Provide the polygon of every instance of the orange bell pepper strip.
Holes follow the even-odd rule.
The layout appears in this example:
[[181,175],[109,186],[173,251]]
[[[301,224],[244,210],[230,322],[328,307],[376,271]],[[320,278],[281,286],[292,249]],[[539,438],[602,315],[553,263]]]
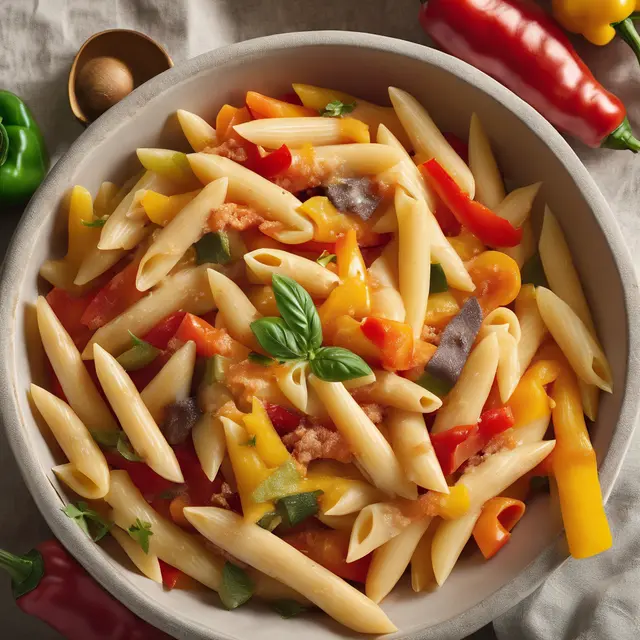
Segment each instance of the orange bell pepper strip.
[[566,361],[558,359],[563,365],[553,387],[551,396],[555,403],[552,414],[556,443],[552,459],[552,468],[557,484],[561,510],[570,552],[574,558],[587,558],[602,552],[611,547],[612,538],[604,507],[598,472],[597,461],[586,426],[577,378]]
[[[500,251],[486,251],[473,258],[466,266],[469,273],[476,287],[474,293],[485,315],[500,306],[506,306],[515,300],[521,288],[521,279],[520,270],[515,260]],[[462,298],[465,300],[470,296],[466,295]]]
[[344,315],[337,318],[333,326],[333,334],[330,341],[333,346],[339,346],[351,350],[373,366],[380,366],[382,357],[381,350],[365,336],[361,329],[361,323],[348,315]]
[[183,342],[191,340],[195,342],[197,355],[205,357],[211,357],[215,355],[221,355],[227,357],[247,355],[250,351],[240,343],[231,338],[226,331],[214,327],[202,319],[190,313],[186,313],[175,335],[176,340]]
[[361,326],[362,333],[381,351],[381,363],[383,368],[394,371],[409,369],[412,365],[412,359],[414,348],[414,342],[412,329],[408,324],[375,317],[366,317]]
[[246,105],[255,118],[283,118],[313,116],[319,116],[318,112],[313,109],[266,96],[257,92],[249,91],[246,95]]
[[473,536],[485,559],[490,559],[508,542],[511,536],[511,531],[523,516],[526,508],[524,502],[511,498],[498,496],[485,503],[480,516],[473,529]]
[[237,134],[233,127],[252,120],[251,114],[246,107],[238,108],[225,104],[218,113],[216,119],[216,134],[219,141],[223,142],[229,139],[233,139],[243,143],[247,142]]
[[545,387],[556,380],[560,372],[561,368],[559,364],[552,360],[540,360],[529,367],[518,384],[507,404],[513,413],[516,428],[525,426],[544,417],[551,417],[551,403]]
[[522,238],[522,229],[513,227],[508,221],[502,218],[480,203],[471,199],[457,184],[436,159],[430,159],[419,167],[427,182],[453,214],[461,225],[467,228],[486,245],[497,247],[510,247],[518,245]]
[[356,278],[366,282],[366,266],[357,241],[357,235],[355,229],[348,229],[345,234],[337,239],[335,245],[335,250],[338,269],[338,274],[341,279],[352,278]]

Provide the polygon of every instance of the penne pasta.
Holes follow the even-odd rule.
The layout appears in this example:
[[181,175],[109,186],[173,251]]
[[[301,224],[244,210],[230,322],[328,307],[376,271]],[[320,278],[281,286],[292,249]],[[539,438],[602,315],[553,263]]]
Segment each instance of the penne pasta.
[[484,128],[478,115],[474,112],[471,117],[469,136],[469,167],[475,181],[476,190],[475,199],[492,210],[499,206],[504,200],[506,195],[503,180]]
[[335,575],[268,531],[256,525],[243,523],[242,518],[231,512],[211,507],[189,507],[184,510],[185,516],[200,533],[222,549],[273,578],[282,582],[306,597],[336,620],[353,630],[362,633],[387,633],[395,631],[395,627],[381,610],[363,594]]
[[424,488],[448,494],[449,488],[437,458],[428,433],[422,413],[414,412],[393,408],[388,410],[387,423],[391,445],[409,480]]
[[339,277],[333,272],[314,261],[282,250],[270,248],[262,248],[246,253],[244,257],[249,277],[253,283],[270,285],[274,274],[287,276],[294,279],[313,297],[326,298],[329,294],[340,282]]
[[133,563],[140,571],[144,575],[159,584],[162,584],[162,574],[159,559],[157,555],[145,553],[139,543],[131,538],[129,534],[117,526],[110,528],[110,533]]
[[107,405],[100,394],[89,374],[77,348],[44,297],[40,296],[35,304],[39,331],[45,351],[70,406],[90,431],[117,430],[117,425]]
[[53,472],[78,495],[91,500],[103,498],[109,490],[109,470],[105,457],[84,424],[66,403],[44,389],[32,383],[30,388],[33,401],[48,425],[70,463],[53,467]]
[[411,326],[416,340],[420,338],[424,324],[429,294],[430,278],[430,240],[427,220],[428,212],[426,204],[423,200],[416,200],[407,195],[402,188],[396,188],[395,199],[395,205],[398,221],[398,253],[403,257],[399,262],[399,290],[405,307],[405,322]]
[[[80,286],[87,284],[110,269],[118,263],[121,259],[127,255],[127,250],[122,249],[108,250],[102,250],[97,247],[90,248],[79,267],[78,272],[74,280],[74,284]],[[150,228],[145,230],[145,234],[141,238],[141,242],[151,230]]]
[[270,221],[279,223],[282,227],[270,234],[277,240],[286,244],[297,244],[313,239],[313,225],[310,220],[297,212],[302,203],[292,194],[282,189],[273,183],[230,159],[210,154],[197,153],[188,155],[190,165],[197,177],[205,184],[224,177],[228,178],[227,198],[233,202],[240,202],[255,208]]
[[207,269],[207,275],[211,294],[219,311],[218,316],[222,317],[225,328],[234,339],[257,350],[261,350],[251,329],[251,323],[262,317],[238,285],[232,280],[223,274],[213,269]]
[[509,193],[494,209],[495,213],[508,221],[515,227],[521,227],[529,218],[534,201],[541,187],[542,183],[539,182],[534,184],[516,189]]
[[206,185],[195,198],[188,203],[158,234],[142,258],[137,273],[136,286],[139,291],[146,291],[160,282],[178,263],[190,247],[202,237],[211,212],[223,204],[226,196],[228,182],[226,178],[221,178]]
[[96,194],[93,205],[95,218],[101,218],[110,215],[118,204],[115,200],[120,188],[115,184],[108,181],[101,182],[101,184]]
[[165,408],[169,405],[189,398],[196,358],[196,344],[192,341],[188,341],[175,352],[159,372],[140,393],[141,398],[154,420],[158,423],[162,422]]
[[179,123],[184,134],[192,148],[196,152],[204,151],[206,148],[215,146],[217,143],[217,138],[215,129],[199,116],[186,110],[179,109],[176,113]]
[[596,386],[611,394],[613,387],[612,373],[607,359],[602,349],[588,329],[571,307],[550,290],[543,287],[537,287],[536,292],[538,308],[547,328],[580,379],[588,384]]
[[398,290],[398,243],[394,240],[387,244],[381,255],[369,267],[368,274],[370,279],[371,303],[371,316],[380,317],[399,322],[404,322],[406,315],[403,299]]
[[472,351],[464,366],[461,374],[453,388],[448,394],[442,407],[438,412],[431,433],[439,433],[460,425],[476,424],[479,419],[481,412],[489,394],[497,369],[499,356],[498,341],[495,334],[491,333],[484,338]]
[[352,513],[347,515],[335,516],[331,516],[319,512],[316,517],[321,522],[330,528],[336,530],[350,532],[357,516],[357,513]]
[[426,517],[412,523],[399,534],[379,548],[374,551],[372,561],[367,576],[365,588],[366,595],[375,603],[379,603],[386,597],[399,581],[409,564],[416,548],[431,523],[432,518]]
[[435,158],[469,196],[473,198],[475,194],[475,185],[473,176],[469,168],[448,143],[423,106],[410,94],[398,88],[390,87],[389,94],[391,101],[401,123],[410,138],[416,153],[422,162]]
[[307,412],[309,394],[308,393],[306,378],[309,364],[305,361],[296,361],[298,362],[285,363],[277,368],[275,375],[278,386],[284,395],[296,409],[305,413]]
[[97,375],[103,390],[122,427],[136,452],[159,475],[173,482],[185,482],[176,455],[167,442],[126,372],[113,356],[112,356],[99,345],[94,344],[94,357]]
[[128,348],[130,341],[129,332],[142,337],[167,316],[179,310],[183,310],[197,315],[207,313],[215,308],[213,299],[207,277],[207,271],[212,265],[205,264],[198,267],[186,269],[167,278],[161,286],[131,306],[124,312],[96,331],[82,354],[83,359],[93,359],[93,345],[97,344],[113,355],[118,355]]
[[518,352],[519,370],[521,375],[526,371],[547,334],[547,329],[538,309],[535,286],[528,284],[523,285],[515,301],[515,311],[521,330],[521,337],[518,343]]
[[374,370],[375,380],[366,391],[366,396],[370,401],[409,412],[430,413],[439,409],[442,405],[441,399],[419,385],[392,372],[381,370]]
[[311,387],[315,390],[337,428],[349,443],[355,457],[375,486],[391,495],[398,495],[414,500],[417,493],[416,485],[407,480],[399,463],[388,442],[341,383],[324,382],[311,374],[308,380]]
[[411,583],[413,591],[417,593],[427,590],[433,590],[437,585],[433,571],[433,567],[431,555],[431,549],[433,537],[438,526],[439,520],[432,518],[429,526],[423,535],[415,549],[411,559]]
[[401,161],[402,155],[399,150],[383,145],[374,143],[366,144],[353,143],[353,144],[330,145],[319,147],[314,150],[315,158],[321,167],[326,167],[343,174],[348,175],[352,174],[359,175],[377,175],[391,168]]
[[204,413],[197,421],[192,431],[192,438],[195,450],[201,466],[208,479],[212,482],[214,481],[220,468],[226,452],[226,444],[224,428],[220,418],[212,413]]
[[478,466],[463,474],[458,482],[467,486],[470,499],[470,510],[459,519],[444,521],[440,523],[435,533],[432,544],[433,568],[437,582],[440,586],[446,581],[471,535],[484,503],[499,494],[542,461],[554,448],[555,440],[519,446],[512,450],[505,450],[489,456]]
[[269,149],[275,149],[284,144],[290,149],[297,149],[309,144],[314,146],[335,145],[346,142],[369,142],[368,127],[359,121],[349,118],[329,118],[320,117],[264,118],[243,123],[233,127],[237,134],[253,143]]

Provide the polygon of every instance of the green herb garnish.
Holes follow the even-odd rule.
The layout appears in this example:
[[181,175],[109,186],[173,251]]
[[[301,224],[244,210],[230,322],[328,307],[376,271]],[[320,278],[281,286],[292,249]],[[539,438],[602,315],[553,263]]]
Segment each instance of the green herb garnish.
[[82,224],[86,227],[93,228],[99,228],[105,225],[108,218],[104,217],[102,218],[97,218],[90,221],[81,220]]
[[219,595],[223,605],[230,610],[234,609],[249,601],[254,592],[254,584],[252,579],[247,575],[245,571],[236,565],[229,562],[226,562],[223,568],[222,575],[222,581],[219,592]]
[[96,542],[102,539],[112,527],[113,523],[106,520],[94,510],[89,508],[86,502],[79,502],[76,504],[70,503],[62,510],[65,515],[75,521],[78,526],[94,541]]
[[257,436],[253,434],[246,442],[242,443],[242,446],[253,447],[257,446],[256,445],[257,440]]
[[285,599],[274,601],[269,606],[284,619],[290,619],[308,610],[308,609],[296,601],[294,600]]
[[128,532],[133,539],[137,541],[145,554],[149,554],[149,540],[153,533],[151,529],[151,522],[141,521],[138,517],[135,523],[129,527]]
[[148,365],[160,354],[161,350],[155,347],[149,343],[139,338],[129,331],[132,343],[132,347],[120,355],[117,360],[126,371],[136,371]]
[[117,451],[124,459],[133,462],[139,462],[143,459],[136,454],[125,432],[121,430],[112,430],[108,431],[91,431],[92,437],[100,446]]
[[318,491],[306,492],[285,496],[276,500],[275,504],[277,512],[282,518],[283,523],[291,527],[295,526],[308,518],[317,514],[319,510],[318,497],[324,494],[322,490],[316,490]]
[[430,271],[430,282],[429,293],[442,293],[448,291],[448,284],[444,270],[439,263],[432,263]]
[[337,262],[337,258],[336,254],[332,254],[325,250],[316,260],[317,263],[326,268],[331,262]]
[[354,111],[357,105],[355,101],[351,103],[344,103],[339,100],[330,101],[321,112],[321,115],[325,117],[341,117]]
[[224,230],[218,232],[208,233],[195,243],[196,257],[197,264],[211,263],[220,264],[228,264],[231,260],[231,254],[229,236]]

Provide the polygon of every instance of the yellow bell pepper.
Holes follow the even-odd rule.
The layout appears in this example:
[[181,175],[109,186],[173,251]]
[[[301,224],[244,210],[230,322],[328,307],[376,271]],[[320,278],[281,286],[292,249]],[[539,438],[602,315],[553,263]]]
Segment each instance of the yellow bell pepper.
[[276,431],[262,403],[255,395],[252,400],[252,409],[251,413],[244,416],[243,420],[245,428],[251,437],[255,437],[255,449],[268,468],[275,468],[285,463],[290,459],[290,455]]
[[514,428],[525,426],[544,417],[549,417],[552,411],[549,398],[544,386],[556,381],[562,367],[557,362],[550,360],[540,360],[531,366],[522,377],[507,404],[511,409],[514,417]]
[[611,547],[612,538],[605,511],[599,479],[596,455],[593,449],[585,423],[578,382],[575,374],[556,345],[542,347],[545,358],[552,354],[554,360],[560,364],[560,371],[550,394],[555,404],[552,413],[556,444],[552,457],[552,468],[557,484],[561,510],[570,552],[574,558],[587,558],[602,552]]
[[468,488],[463,484],[457,484],[450,487],[450,493],[446,494],[430,491],[422,495],[416,500],[412,501],[404,499],[397,500],[396,503],[404,516],[413,519],[417,519],[426,516],[437,516],[447,520],[452,520],[460,518],[467,513],[470,507],[470,499]]
[[449,237],[448,240],[451,245],[462,260],[466,262],[483,252],[486,248],[484,244],[474,235],[469,231],[463,228],[458,236]]
[[361,323],[348,315],[344,315],[336,318],[333,328],[333,333],[330,342],[333,346],[339,346],[350,350],[366,360],[370,362],[380,362],[382,356],[381,351],[375,344],[364,335],[361,328]]
[[280,313],[277,306],[273,289],[270,285],[254,285],[247,291],[247,297],[262,316],[271,317],[279,317]]
[[314,224],[314,234],[313,238],[315,241],[331,243],[336,241],[339,236],[347,232],[352,226],[347,216],[339,212],[327,197],[321,196],[314,196],[305,202],[298,210],[308,216]]
[[448,290],[447,292],[438,293],[429,295],[426,315],[425,318],[425,324],[438,328],[442,328],[460,311],[460,307],[456,299]]
[[187,204],[193,200],[200,190],[191,191],[187,193],[170,196],[164,195],[151,190],[146,190],[140,202],[147,216],[152,222],[161,226],[166,226]]
[[552,5],[554,16],[561,25],[569,31],[580,34],[592,43],[598,45],[606,45],[615,37],[616,33],[620,34],[632,47],[638,56],[640,40],[630,17],[632,13],[640,8],[640,1],[636,0],[553,0]]
[[363,143],[371,143],[369,128],[365,123],[358,119],[350,117],[340,119],[340,131],[344,142]]

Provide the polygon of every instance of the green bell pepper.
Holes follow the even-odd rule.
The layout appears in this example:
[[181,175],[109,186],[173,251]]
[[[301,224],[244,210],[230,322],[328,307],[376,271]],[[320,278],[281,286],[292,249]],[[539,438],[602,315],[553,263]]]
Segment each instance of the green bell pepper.
[[43,138],[38,126],[26,104],[11,92],[0,90],[0,205],[17,205],[25,203],[35,191],[45,176],[49,162]]

